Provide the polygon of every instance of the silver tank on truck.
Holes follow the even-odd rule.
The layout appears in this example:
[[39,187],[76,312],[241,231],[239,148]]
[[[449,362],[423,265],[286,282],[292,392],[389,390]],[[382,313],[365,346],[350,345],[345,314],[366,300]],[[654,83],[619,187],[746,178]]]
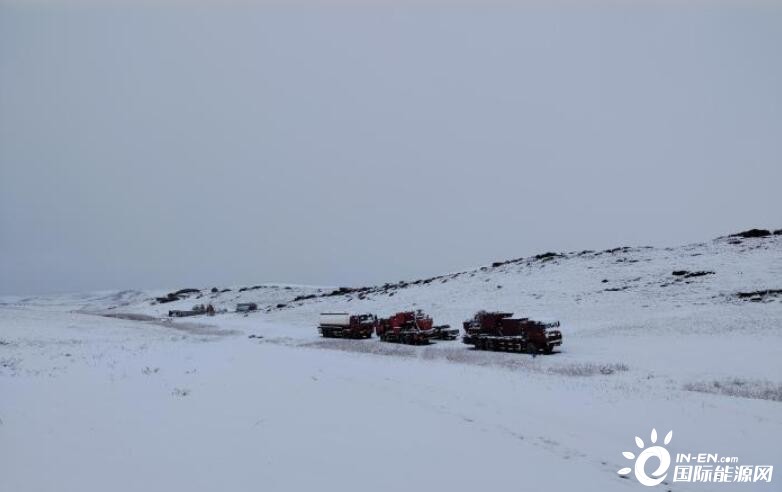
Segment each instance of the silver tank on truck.
[[318,330],[323,337],[340,338],[369,338],[371,337],[377,323],[377,317],[373,314],[362,314],[352,315],[348,313],[320,313]]

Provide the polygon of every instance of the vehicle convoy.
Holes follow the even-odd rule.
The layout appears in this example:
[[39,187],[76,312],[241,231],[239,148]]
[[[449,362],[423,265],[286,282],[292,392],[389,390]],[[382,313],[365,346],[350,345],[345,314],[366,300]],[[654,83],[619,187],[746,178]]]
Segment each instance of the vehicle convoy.
[[435,330],[433,326],[433,319],[420,310],[415,311],[409,311],[399,312],[387,318],[379,319],[376,328],[376,332],[382,341],[408,344],[415,345],[428,343],[431,338],[435,335]]
[[203,304],[199,304],[193,306],[192,310],[168,310],[168,317],[181,317],[196,316],[200,315],[205,314],[209,316],[214,316],[216,313],[215,309],[212,304],[205,305]]
[[318,329],[323,337],[332,338],[371,338],[373,332],[377,323],[377,317],[373,314],[366,314],[352,315],[348,313],[322,313],[320,317]]
[[552,353],[554,347],[562,345],[562,335],[559,329],[559,321],[547,323],[524,318],[512,318],[514,313],[478,311],[471,320],[465,321],[463,325],[465,333],[463,337],[463,343],[473,345],[476,349],[513,352],[523,352],[534,354],[541,352],[548,354]]

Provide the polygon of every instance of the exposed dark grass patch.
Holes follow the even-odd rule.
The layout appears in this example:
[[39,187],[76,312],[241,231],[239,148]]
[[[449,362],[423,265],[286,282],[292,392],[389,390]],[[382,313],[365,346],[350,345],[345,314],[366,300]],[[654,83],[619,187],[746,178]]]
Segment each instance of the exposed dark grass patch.
[[748,380],[736,378],[719,381],[715,380],[710,382],[700,382],[688,383],[684,385],[684,390],[705,393],[718,394],[727,396],[774,401],[782,401],[782,384],[768,381],[754,380]]
[[585,377],[610,375],[630,370],[625,363],[562,363],[556,361],[556,354],[533,357],[527,354],[480,351],[457,345],[452,347],[418,346],[376,342],[369,340],[360,341],[333,339],[324,339],[316,342],[305,343],[298,345],[302,347],[337,350],[358,353],[430,360],[508,369],[572,377]]
[[748,302],[766,302],[778,299],[782,299],[782,289],[768,289],[764,290],[744,292],[737,292],[732,297],[738,300]]
[[188,396],[191,392],[191,390],[186,388],[173,388],[175,389],[171,392],[173,396],[182,397]]
[[15,357],[6,357],[4,358],[0,358],[0,374],[7,373],[13,375],[18,374],[22,360],[21,358]]

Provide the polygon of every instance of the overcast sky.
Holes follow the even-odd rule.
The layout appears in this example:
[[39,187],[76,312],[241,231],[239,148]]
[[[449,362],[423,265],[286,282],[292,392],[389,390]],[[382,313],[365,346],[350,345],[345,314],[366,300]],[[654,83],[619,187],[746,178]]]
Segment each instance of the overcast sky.
[[618,2],[498,5],[406,2],[403,6],[301,1],[294,7],[263,5],[70,6],[0,3],[0,294],[131,288],[205,287],[270,282],[336,285],[384,282],[460,270],[496,260],[539,253],[633,245],[679,245],[755,226],[782,227],[782,8],[779,4],[648,3],[630,8]]

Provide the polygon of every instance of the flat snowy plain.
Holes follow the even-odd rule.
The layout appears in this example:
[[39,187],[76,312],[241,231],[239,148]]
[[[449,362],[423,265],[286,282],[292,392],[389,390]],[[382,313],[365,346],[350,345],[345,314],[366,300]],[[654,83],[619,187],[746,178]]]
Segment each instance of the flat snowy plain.
[[[208,288],[181,301],[157,305],[151,299],[166,292],[111,292],[24,298],[0,297],[0,491],[270,491],[524,490],[581,491],[646,490],[633,477],[621,478],[616,471],[631,464],[621,451],[639,452],[633,438],[673,430],[670,452],[705,452],[738,457],[741,464],[782,466],[782,296],[766,296],[754,301],[737,299],[735,293],[782,288],[782,236],[736,240],[727,238],[675,248],[634,248],[525,258],[405,285],[293,301],[295,297],[326,294],[334,288],[265,285],[252,289],[213,293]],[[480,308],[561,320],[564,342],[561,352],[546,356],[476,352],[457,340],[413,348],[370,340],[323,340],[316,334],[317,314],[323,311],[373,312],[383,316],[409,307],[425,309],[439,322],[458,326]],[[258,302],[260,311],[246,315],[229,313],[161,322],[168,309],[185,309],[202,302],[231,310],[240,301]],[[780,477],[758,484],[689,484],[674,482],[671,473],[658,490],[780,490]],[[677,270],[715,272],[696,276],[672,275]]]

